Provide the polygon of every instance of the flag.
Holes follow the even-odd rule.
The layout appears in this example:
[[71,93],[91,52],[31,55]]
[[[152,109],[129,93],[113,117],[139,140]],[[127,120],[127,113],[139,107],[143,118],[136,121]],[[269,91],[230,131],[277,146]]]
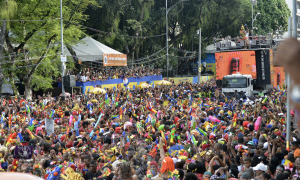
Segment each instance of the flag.
[[193,101],[192,96],[189,92],[188,98],[189,96],[189,106],[191,106]]
[[112,95],[112,102],[114,105],[115,100],[114,96],[114,92]]
[[50,114],[50,117],[53,118],[55,111],[56,110],[52,110]]
[[26,105],[26,109],[28,113],[29,115],[30,113],[30,109],[28,105],[26,103],[25,107]]
[[4,115],[4,113],[2,113],[1,120],[1,125],[3,123]]
[[33,154],[33,146],[15,146],[14,153],[14,159],[31,159]]

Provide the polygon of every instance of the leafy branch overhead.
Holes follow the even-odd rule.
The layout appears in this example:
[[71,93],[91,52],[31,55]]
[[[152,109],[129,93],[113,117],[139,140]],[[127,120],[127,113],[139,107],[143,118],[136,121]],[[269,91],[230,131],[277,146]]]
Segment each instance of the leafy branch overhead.
[[[133,36],[146,36],[164,34],[166,30],[165,10],[165,0],[155,0],[151,1],[141,0],[99,0],[98,2],[103,7],[94,9],[90,8],[85,12],[90,16],[85,24],[90,27],[108,32],[116,33],[112,35],[98,34],[95,32],[87,30],[86,33],[94,37],[97,37],[99,41],[127,54],[129,60],[134,59],[138,59],[154,53],[165,47],[166,41],[165,36],[159,37],[142,39],[126,38],[116,35],[119,34]],[[205,49],[206,45],[211,44],[214,37],[224,37],[229,35],[232,37],[238,36],[241,25],[246,24],[251,28],[252,6],[250,0],[190,0],[179,3],[171,9],[168,15],[168,21],[169,45],[172,47],[190,50],[194,47],[198,46],[198,40],[194,39],[197,31],[201,26],[202,30],[202,48]],[[258,4],[254,8],[254,13],[261,12],[254,24],[259,29],[255,32],[264,34],[278,30],[281,32],[285,31],[287,27],[287,17],[291,14],[284,0],[258,0]],[[155,64],[160,65],[165,64],[165,57],[154,62],[146,63],[143,65]],[[174,5],[180,0],[168,0],[168,8]],[[173,58],[170,63],[175,67],[177,60]],[[172,54],[182,56],[178,51],[172,51]],[[166,51],[162,52],[152,59],[162,56]],[[149,62],[149,59],[144,60]]]

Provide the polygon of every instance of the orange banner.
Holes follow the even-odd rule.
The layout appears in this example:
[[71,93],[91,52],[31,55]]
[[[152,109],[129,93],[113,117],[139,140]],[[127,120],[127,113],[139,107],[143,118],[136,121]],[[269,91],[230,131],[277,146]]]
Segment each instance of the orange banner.
[[103,54],[103,66],[127,66],[127,55],[125,54]]
[[273,59],[273,49],[271,49],[269,50],[270,58],[270,71],[271,83],[273,86],[274,88],[274,84],[276,87],[274,79],[274,74]]
[[237,51],[235,52],[227,52],[215,53],[216,65],[216,78],[217,80],[222,79],[226,75],[236,74],[238,72],[242,74],[251,74],[253,79],[256,79],[257,76],[256,71],[256,66],[255,51]]

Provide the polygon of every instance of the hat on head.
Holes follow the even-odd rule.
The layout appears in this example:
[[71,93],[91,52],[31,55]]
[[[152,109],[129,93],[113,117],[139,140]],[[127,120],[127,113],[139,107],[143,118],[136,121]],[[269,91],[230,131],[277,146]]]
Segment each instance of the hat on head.
[[257,139],[253,139],[253,141],[254,145],[258,145],[258,140]]
[[120,133],[121,128],[120,127],[116,127],[115,130],[116,133]]
[[244,137],[245,136],[241,133],[238,134],[239,139],[240,137]]
[[261,170],[261,171],[265,171],[266,173],[267,169],[267,166],[262,163],[260,163],[254,167],[253,168],[254,171]]
[[246,144],[250,145],[254,145],[254,142],[252,141],[250,141]]

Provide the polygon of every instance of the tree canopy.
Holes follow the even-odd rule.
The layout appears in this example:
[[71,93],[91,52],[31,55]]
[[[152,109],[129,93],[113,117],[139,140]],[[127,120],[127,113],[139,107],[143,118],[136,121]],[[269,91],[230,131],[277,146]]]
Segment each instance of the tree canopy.
[[[19,78],[25,85],[25,93],[28,98],[32,87],[45,90],[52,87],[52,78],[57,77],[60,73],[60,58],[59,54],[61,46],[60,43],[61,39],[60,34],[60,0],[46,0],[42,1],[34,0],[28,1],[16,0],[17,6],[18,7],[12,19],[19,20],[21,21],[11,21],[10,26],[6,28],[5,35],[6,48],[4,54],[7,54],[4,59],[5,63],[2,66],[5,76],[9,77],[10,83],[14,84],[14,79]],[[87,17],[84,13],[86,9],[89,5],[96,5],[95,0],[63,0],[63,7],[64,29],[64,43],[68,44],[72,44],[76,42],[85,35],[80,27],[70,23],[69,21],[81,22],[87,19]],[[74,64],[71,60],[68,65],[72,66]]]
[[[166,54],[165,49],[151,58],[139,61],[140,58],[145,57],[158,51],[164,48],[166,43],[166,36],[160,36],[148,38],[138,38],[118,36],[118,35],[139,36],[143,37],[148,36],[165,34],[165,5],[166,1],[156,0],[97,0],[102,8],[88,8],[87,13],[90,17],[84,24],[88,26],[108,33],[100,33],[88,30],[85,32],[102,42],[118,50],[127,54],[129,61],[134,58],[136,65],[140,65],[144,61],[143,65],[156,64],[161,66],[166,64],[166,58],[161,56]],[[202,47],[203,49],[208,45],[212,43],[214,37],[225,37],[229,35],[232,37],[238,36],[241,25],[246,24],[251,28],[252,6],[250,0],[195,0],[191,1],[184,1],[179,3],[171,9],[168,15],[169,39],[171,65],[176,66],[178,56],[186,55],[177,49],[191,50],[192,46],[197,47],[199,43],[197,39],[192,40],[195,36],[198,29],[201,27],[202,31]],[[258,28],[258,32],[264,34],[278,30],[283,33],[287,28],[287,19],[290,13],[284,0],[258,0],[258,4],[254,8],[254,13],[259,12],[262,14],[256,18],[255,24]],[[168,0],[168,7],[171,7],[180,0]],[[154,62],[150,60],[160,58]]]

